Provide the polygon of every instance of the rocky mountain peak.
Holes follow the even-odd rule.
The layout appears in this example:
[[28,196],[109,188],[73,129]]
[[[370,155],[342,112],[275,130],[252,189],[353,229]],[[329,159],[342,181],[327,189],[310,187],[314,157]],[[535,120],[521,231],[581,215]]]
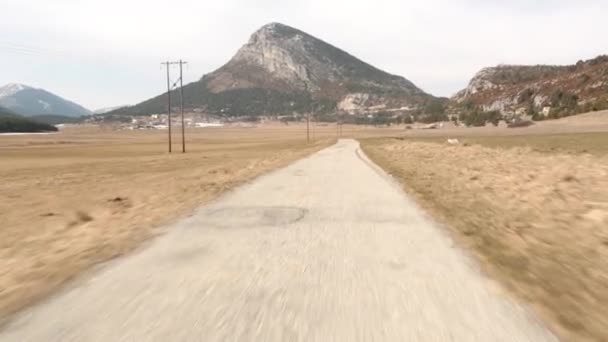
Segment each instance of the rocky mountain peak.
[[426,95],[425,93],[403,77],[392,75],[358,59],[348,53],[302,31],[279,23],[270,23],[262,27],[252,34],[249,40],[226,65],[211,75],[209,79],[209,86],[212,91],[219,92],[229,89],[240,89],[260,86],[273,89],[319,93],[329,87],[343,96],[350,91],[344,87],[356,88],[395,89],[411,95]]
[[[403,108],[418,108],[433,98],[405,78],[385,72],[316,37],[292,27],[275,22],[263,26],[254,32],[249,39],[226,64],[213,72],[203,76],[201,80],[188,86],[184,90],[192,101],[188,105],[198,109],[213,112],[229,113],[233,115],[259,115],[263,113],[285,113],[308,110],[315,104],[321,105],[328,111],[332,109],[364,113],[370,108],[384,108],[397,111]],[[160,96],[128,109],[132,112],[161,111],[164,106]]]
[[265,40],[283,38],[300,34],[304,34],[304,33],[296,29],[286,25],[277,22],[273,22],[263,26],[255,32],[251,36],[249,43],[254,43],[260,40]]
[[[249,79],[255,78],[260,72],[268,73],[272,75],[259,75],[261,79],[266,81],[273,77],[279,89],[286,86],[293,89],[314,88],[314,84],[311,80],[311,68],[319,62],[311,59],[308,49],[310,43],[306,44],[303,40],[304,33],[280,23],[272,23],[264,26],[251,35],[249,42],[243,46],[225,67],[223,71],[230,70],[231,76],[241,76],[243,68],[248,74]],[[240,82],[240,86],[248,87],[247,83]],[[232,87],[239,87],[239,84],[232,83]]]
[[17,83],[10,83],[0,88],[0,105],[20,115],[26,116],[49,115],[58,115],[76,117],[90,114],[90,111],[79,105],[49,92],[45,90]]

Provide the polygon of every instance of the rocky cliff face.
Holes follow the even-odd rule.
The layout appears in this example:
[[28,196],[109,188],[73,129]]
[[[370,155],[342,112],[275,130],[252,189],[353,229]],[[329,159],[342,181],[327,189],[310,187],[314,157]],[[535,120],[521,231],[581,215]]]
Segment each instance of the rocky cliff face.
[[319,72],[326,72],[329,77],[332,69],[307,56],[303,35],[279,24],[270,24],[262,28],[253,34],[250,39],[227,64],[209,76],[209,86],[215,93],[236,88],[249,88],[258,86],[265,87],[274,87],[285,90],[285,86],[292,90],[300,90],[315,89],[315,75],[309,70],[312,66]]
[[277,23],[271,23],[256,31],[249,40],[227,64],[211,75],[209,85],[213,90],[220,91],[239,87],[270,86],[275,85],[286,86],[292,90],[318,92],[332,85],[339,87],[345,87],[358,85],[381,89],[394,89],[409,95],[424,95],[424,92],[403,77],[391,75],[370,65],[327,43],[296,29]]
[[[186,87],[186,100],[189,107],[200,108],[209,112],[219,112],[240,115],[256,115],[264,113],[276,114],[294,111],[308,111],[315,103],[326,109],[364,111],[369,107],[383,105],[388,108],[413,107],[420,106],[433,98],[405,78],[384,72],[325,42],[297,29],[278,23],[272,23],[262,27],[252,35],[248,41],[229,62],[217,70],[203,77],[200,81]],[[163,112],[162,96],[152,99],[130,109],[144,111]],[[357,106],[347,106],[342,108],[338,105],[353,96],[367,99],[358,102]]]
[[505,114],[533,114],[540,111],[546,115],[552,113],[556,116],[570,115],[579,112],[608,108],[608,56],[601,56],[587,61],[579,61],[576,65],[564,66],[520,66],[504,65],[483,69],[474,76],[467,87],[451,98],[453,105],[464,104],[468,106],[475,106],[487,111],[497,110]]

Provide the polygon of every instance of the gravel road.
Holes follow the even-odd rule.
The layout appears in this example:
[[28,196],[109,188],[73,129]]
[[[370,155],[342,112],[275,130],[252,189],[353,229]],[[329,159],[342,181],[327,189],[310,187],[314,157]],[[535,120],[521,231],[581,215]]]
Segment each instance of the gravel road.
[[0,332],[0,341],[372,341],[556,341],[555,337],[527,311],[507,298],[494,283],[482,276],[473,262],[381,171],[366,159],[354,140],[342,140],[335,145],[239,188],[202,208],[194,215],[178,223],[165,235],[139,251],[112,263],[49,300],[19,315]]

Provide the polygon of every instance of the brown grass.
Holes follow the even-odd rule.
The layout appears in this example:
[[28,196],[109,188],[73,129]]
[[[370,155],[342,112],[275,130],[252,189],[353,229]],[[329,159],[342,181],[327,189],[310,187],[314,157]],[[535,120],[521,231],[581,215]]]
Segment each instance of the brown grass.
[[[480,145],[488,147],[506,149],[521,147],[528,148],[532,151],[553,154],[557,153],[562,154],[591,154],[599,156],[608,155],[608,133],[604,132],[590,132],[586,133],[577,133],[543,134],[539,135],[531,134],[523,136],[519,135],[470,136],[464,135],[451,135],[448,137],[458,139],[460,143],[467,145]],[[412,140],[423,142],[446,143],[447,136],[435,136],[433,137],[405,137]]]
[[[131,250],[143,241],[162,232],[163,226],[178,218],[189,214],[194,209],[225,191],[268,171],[287,164],[332,143],[332,132],[320,130],[316,135],[325,137],[307,145],[304,132],[301,128],[207,129],[188,132],[188,153],[166,154],[166,132],[103,132],[93,129],[42,136],[0,136],[0,273],[0,317],[4,317],[43,297],[85,269]],[[174,145],[179,152],[181,146]]]
[[[599,136],[578,135],[545,139],[525,136],[506,139],[499,137],[494,142],[490,137],[470,139],[475,143],[480,143],[493,148],[477,145],[449,146],[445,143],[407,139],[369,139],[361,141],[363,148],[370,157],[403,183],[407,191],[437,218],[452,229],[454,237],[477,253],[488,272],[499,279],[518,296],[531,303],[542,313],[564,339],[575,341],[607,341],[608,335],[608,157],[601,147],[588,153],[573,153],[571,149],[577,142],[590,140],[598,143],[607,141],[606,134]],[[554,149],[541,148],[539,152],[532,150],[539,144],[546,147],[552,141]]]

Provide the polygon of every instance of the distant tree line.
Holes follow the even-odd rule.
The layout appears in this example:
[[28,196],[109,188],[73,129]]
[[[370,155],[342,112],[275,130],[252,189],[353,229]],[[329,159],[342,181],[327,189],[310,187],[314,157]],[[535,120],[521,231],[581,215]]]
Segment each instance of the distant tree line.
[[463,112],[459,114],[458,120],[463,123],[467,126],[472,126],[477,127],[484,126],[489,123],[495,126],[498,126],[499,122],[504,119],[502,115],[499,111],[484,111],[477,109],[469,112]]
[[485,111],[478,106],[477,106],[470,100],[466,100],[460,107],[460,112],[458,117],[453,117],[453,121],[457,122],[461,122],[467,126],[479,127],[484,126],[487,124],[491,124],[497,127],[501,120],[505,120],[505,117],[500,113],[502,112],[496,110],[492,111]]
[[442,99],[433,99],[428,101],[424,107],[423,112],[418,118],[419,121],[425,123],[433,123],[437,122],[448,121],[449,119],[446,113],[447,101]]
[[[235,89],[214,93],[207,88],[205,79],[186,85],[183,90],[183,96],[184,106],[189,109],[196,108],[201,108],[209,113],[227,117],[252,116],[261,116],[282,113],[291,113],[296,112],[303,113],[313,111],[327,113],[335,111],[337,103],[333,100],[322,98],[314,98],[307,92],[287,92],[258,88]],[[111,115],[146,115],[158,113],[167,113],[167,94],[165,93],[156,97],[143,102],[137,105],[118,109],[109,113]],[[176,90],[171,92],[172,108],[177,108],[179,104],[179,92]]]
[[579,96],[570,92],[559,90],[554,91],[550,97],[549,102],[551,109],[547,116],[539,112],[532,102],[529,103],[528,108],[528,112],[532,117],[533,120],[538,121],[549,119],[558,119],[563,117],[595,111],[605,110],[608,109],[608,98],[602,98],[592,101],[586,102],[582,104],[579,101]]
[[59,130],[54,126],[48,124],[42,123],[18,116],[0,116],[0,133],[15,132],[15,133],[46,132],[51,132]]
[[[526,109],[527,114],[531,116],[532,120],[539,121],[549,119],[555,119],[588,112],[608,109],[608,98],[605,97],[583,103],[581,103],[579,96],[575,93],[558,89],[552,92],[547,101],[544,105],[551,108],[548,113],[542,113],[535,103],[535,98],[536,94],[535,90],[528,88],[519,93],[517,100],[517,104]],[[507,119],[497,111],[484,111],[473,103],[471,100],[466,100],[460,107],[461,111],[458,120],[469,126],[481,126],[487,123],[497,124],[501,119]]]

